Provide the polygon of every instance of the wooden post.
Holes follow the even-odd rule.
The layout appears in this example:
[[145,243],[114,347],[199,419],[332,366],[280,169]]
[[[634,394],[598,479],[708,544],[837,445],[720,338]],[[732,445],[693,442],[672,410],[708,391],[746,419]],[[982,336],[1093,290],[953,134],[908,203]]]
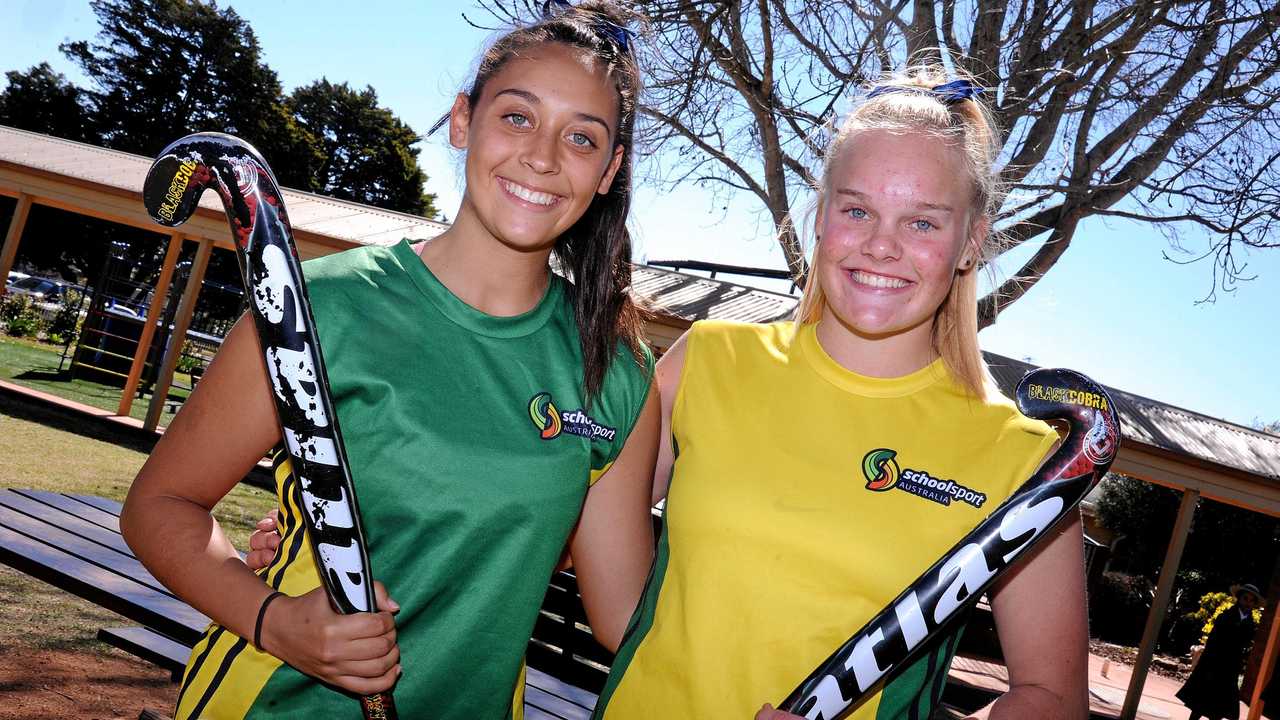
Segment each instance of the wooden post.
[[[7,282],[8,274],[12,269],[18,247],[32,203],[32,197],[26,193],[20,193],[5,238],[3,246],[0,246],[0,276]],[[5,286],[0,284],[0,297],[5,293]]]
[[[1269,585],[1266,591],[1269,603],[1263,615],[1264,622],[1270,621],[1261,661],[1258,668],[1249,702],[1248,720],[1259,720],[1262,711],[1261,694],[1268,685],[1268,681],[1276,667],[1278,649],[1276,644],[1280,638],[1280,591],[1280,557],[1278,557]],[[1275,708],[1271,708],[1270,717],[1280,717]]]
[[1267,685],[1276,663],[1277,641],[1280,636],[1280,613],[1273,613],[1263,657],[1255,683],[1249,704],[1249,709],[1247,720],[1259,720],[1262,710],[1261,695]]
[[143,429],[153,430],[157,427],[167,396],[201,288],[203,279],[213,245],[212,240],[201,238],[174,320],[174,327],[153,392]]
[[123,416],[129,415],[154,334],[156,326],[166,300],[173,274],[183,243],[183,235],[176,231],[171,234],[159,277],[155,286],[129,373],[121,397],[117,414]]
[[1199,498],[1199,491],[1189,489],[1184,491],[1169,545],[1159,577],[1151,609],[1149,613],[1123,707],[1119,716],[1120,720],[1134,720],[1136,715],[1155,647],[1167,610],[1177,572]]

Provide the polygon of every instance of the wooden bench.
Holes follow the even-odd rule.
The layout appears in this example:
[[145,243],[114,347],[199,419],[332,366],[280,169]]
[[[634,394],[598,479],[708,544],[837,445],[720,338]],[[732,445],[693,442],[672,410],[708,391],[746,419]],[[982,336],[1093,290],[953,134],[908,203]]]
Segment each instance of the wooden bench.
[[[0,562],[116,612],[137,625],[99,629],[97,638],[171,672],[175,680],[181,675],[192,645],[200,638],[209,619],[172,595],[138,562],[119,534],[118,520],[121,504],[100,497],[66,495],[36,490],[0,490]],[[587,720],[614,656],[594,641],[586,620],[572,572],[557,573],[550,583],[526,654],[529,665],[524,711],[530,720]],[[987,691],[954,680],[948,684],[944,702],[972,708],[987,703],[993,696]]]
[[[192,646],[201,636],[209,619],[171,594],[140,564],[119,534],[120,503],[98,497],[65,495],[40,490],[0,490],[0,562],[120,614],[138,625],[100,629],[96,637],[171,672],[174,679],[179,679]],[[539,618],[537,638],[530,643],[524,715],[531,720],[587,720],[612,657],[591,638],[571,574],[561,572],[548,590],[548,602]],[[581,678],[587,685],[575,687],[574,678]]]

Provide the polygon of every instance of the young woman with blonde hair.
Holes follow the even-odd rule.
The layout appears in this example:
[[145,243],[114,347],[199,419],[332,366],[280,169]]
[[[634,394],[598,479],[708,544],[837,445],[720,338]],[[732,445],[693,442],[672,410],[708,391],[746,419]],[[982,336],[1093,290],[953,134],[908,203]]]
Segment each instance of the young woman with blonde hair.
[[[760,703],[780,701],[824,659],[1030,476],[1058,439],[1051,427],[1023,416],[994,388],[978,347],[976,310],[977,272],[992,250],[991,222],[1002,199],[995,169],[1000,139],[977,87],[936,67],[919,67],[885,79],[862,97],[834,136],[825,159],[816,217],[813,267],[795,323],[762,324],[698,322],[658,363],[665,429],[655,479],[655,498],[666,496],[666,520],[653,573],[596,709],[599,719],[788,717]],[[1086,631],[1081,530],[1077,519],[997,585],[991,599],[1012,688],[990,709],[990,718],[1085,718]],[[938,700],[959,635],[942,638],[853,712],[854,718],[928,718]]]

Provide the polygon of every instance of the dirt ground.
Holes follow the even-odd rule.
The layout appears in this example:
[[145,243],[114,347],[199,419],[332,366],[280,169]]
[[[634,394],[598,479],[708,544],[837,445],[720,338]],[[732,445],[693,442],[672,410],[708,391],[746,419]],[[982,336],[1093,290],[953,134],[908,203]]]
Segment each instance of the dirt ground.
[[0,696],[5,699],[0,705],[0,720],[48,720],[54,718],[74,718],[82,720],[135,720],[145,707],[168,715],[172,712],[178,686],[170,681],[169,673],[113,650],[99,652],[72,650],[18,648],[0,646]]

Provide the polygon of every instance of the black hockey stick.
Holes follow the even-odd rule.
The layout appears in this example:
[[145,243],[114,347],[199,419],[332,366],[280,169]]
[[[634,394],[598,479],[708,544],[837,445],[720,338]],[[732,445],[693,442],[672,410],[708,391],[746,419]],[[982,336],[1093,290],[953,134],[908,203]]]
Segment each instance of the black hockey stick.
[[942,627],[975,601],[1000,575],[1048,535],[1051,528],[1064,518],[1107,472],[1119,447],[1120,429],[1114,406],[1106,392],[1086,376],[1066,369],[1038,369],[1025,376],[1016,388],[1016,401],[1022,413],[1035,419],[1064,421],[1070,429],[1062,444],[1019,489],[858,631],[795,689],[779,708],[812,720],[835,720],[862,701],[882,678],[907,663]]
[[[325,589],[335,608],[342,614],[376,611],[372,577],[352,481],[292,235],[280,190],[268,165],[251,145],[233,136],[217,133],[197,133],[180,139],[164,149],[148,171],[143,190],[144,202],[151,217],[164,226],[178,226],[191,217],[205,188],[212,188],[220,198],[234,238],[239,264],[273,391],[284,443],[299,483],[304,520]],[[390,691],[361,698],[366,720],[395,720],[397,716]]]

